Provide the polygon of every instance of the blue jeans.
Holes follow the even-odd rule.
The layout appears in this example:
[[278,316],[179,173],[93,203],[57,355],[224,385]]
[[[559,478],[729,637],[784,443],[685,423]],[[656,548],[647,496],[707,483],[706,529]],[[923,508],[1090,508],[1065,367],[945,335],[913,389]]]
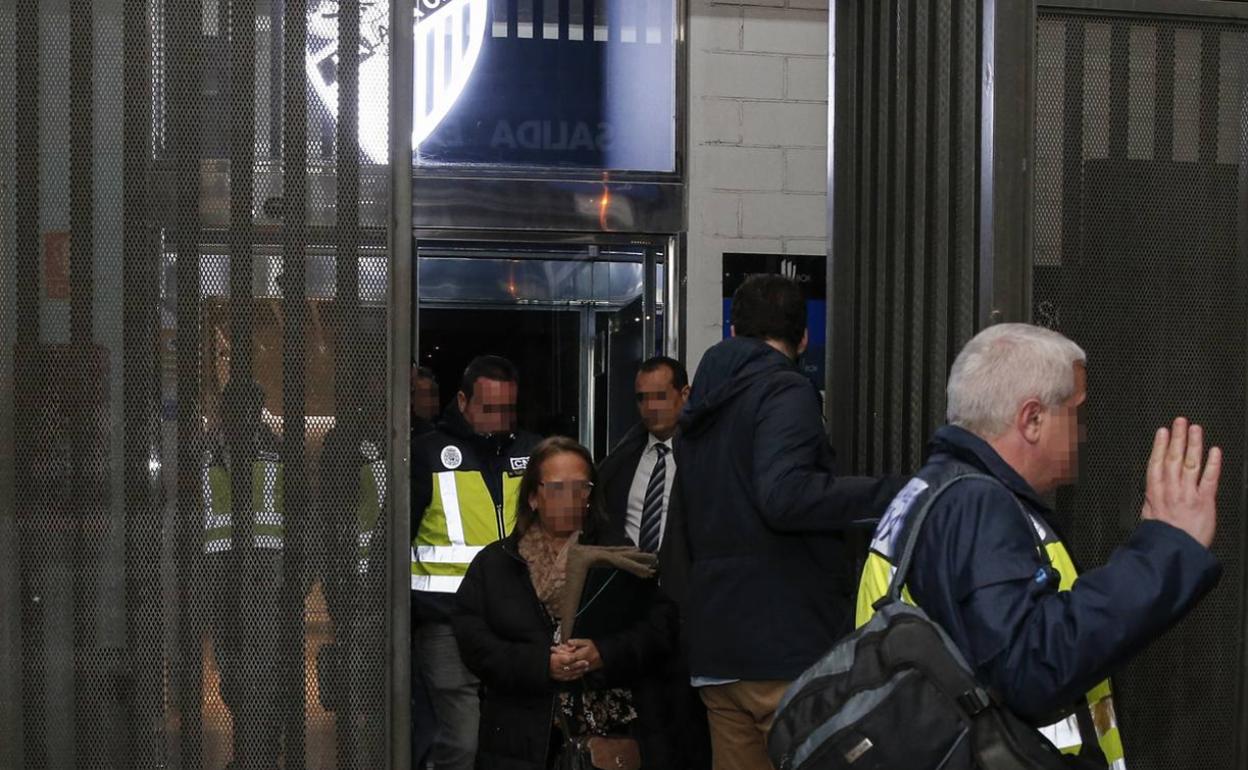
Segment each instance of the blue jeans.
[[476,755],[480,713],[480,682],[462,662],[450,623],[425,622],[415,629],[413,641],[417,663],[431,701],[436,722],[430,759],[434,770],[472,770]]

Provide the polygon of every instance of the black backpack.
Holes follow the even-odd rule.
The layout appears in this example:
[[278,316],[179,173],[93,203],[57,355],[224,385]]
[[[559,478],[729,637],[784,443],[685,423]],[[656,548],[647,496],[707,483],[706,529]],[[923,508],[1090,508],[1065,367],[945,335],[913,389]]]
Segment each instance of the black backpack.
[[[996,480],[982,474],[964,474],[950,479],[928,496],[905,534],[900,560],[885,596],[876,603],[876,612],[868,623],[840,640],[825,656],[790,685],[778,707],[768,739],[768,752],[778,770],[1070,770],[1061,753],[1038,732],[996,701],[976,679],[963,656],[944,631],[920,609],[902,602],[900,594],[912,562],[918,534],[934,501],[954,483],[967,478]],[[1037,535],[1036,543],[1049,569],[1047,556]],[[1029,532],[1036,533],[1025,511]]]

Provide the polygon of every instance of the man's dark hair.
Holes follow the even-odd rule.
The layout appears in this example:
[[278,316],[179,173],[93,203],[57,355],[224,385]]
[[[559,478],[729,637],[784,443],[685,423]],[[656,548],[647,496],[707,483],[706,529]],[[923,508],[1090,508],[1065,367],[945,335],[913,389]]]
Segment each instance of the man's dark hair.
[[800,344],[807,327],[806,318],[807,310],[802,291],[798,283],[781,275],[757,274],[747,278],[732,296],[731,321],[737,336],[776,340],[790,345],[795,351]]
[[517,369],[514,364],[507,359],[497,355],[483,355],[475,358],[469,363],[464,372],[461,384],[461,390],[467,398],[472,398],[475,382],[481,378],[513,383],[518,381]]
[[663,367],[667,367],[671,371],[672,385],[678,392],[688,385],[688,374],[684,365],[679,361],[673,358],[665,356],[655,356],[642,363],[639,367],[639,373],[651,373]]
[[418,379],[436,380],[434,370],[430,367],[423,365],[413,364],[412,368]]

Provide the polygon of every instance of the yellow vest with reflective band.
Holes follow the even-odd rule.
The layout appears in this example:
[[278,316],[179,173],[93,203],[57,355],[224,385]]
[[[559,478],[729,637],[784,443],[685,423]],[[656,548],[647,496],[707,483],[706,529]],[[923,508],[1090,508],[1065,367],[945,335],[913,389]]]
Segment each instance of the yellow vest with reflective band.
[[[259,549],[280,550],[284,547],[284,473],[282,464],[275,459],[263,458],[253,461],[251,468],[252,546]],[[222,463],[205,463],[202,470],[204,517],[204,541],[203,550],[206,554],[228,552],[234,548],[233,528],[232,493],[230,473]]]
[[480,470],[448,470],[434,473],[431,501],[413,538],[411,556],[411,590],[453,593],[457,591],[470,562],[487,545],[508,535],[514,527],[520,477],[502,474],[503,504],[497,508]]
[[[861,628],[875,614],[874,603],[885,596],[896,569],[893,559],[901,557],[893,553],[893,547],[909,513],[920,508],[915,502],[924,498],[930,487],[923,479],[917,477],[912,479],[893,500],[877,528],[862,574],[857,597],[855,625]],[[1088,692],[1085,697],[1097,735],[1098,742],[1111,770],[1126,770],[1125,756],[1113,704],[1111,685],[1107,678]],[[1070,591],[1077,579],[1077,572],[1069,553],[1050,527],[1029,512],[1028,516],[1054,568],[1060,574],[1059,591]],[[1083,742],[1076,712],[1061,720],[1037,729],[1064,754],[1080,754]],[[903,587],[902,600],[917,607],[907,588]]]
[[376,445],[367,441],[361,443],[361,453],[366,458],[375,458],[360,466],[358,489],[357,519],[358,529],[357,572],[362,575],[369,571],[369,556],[376,526],[386,499],[386,466],[384,460],[380,459]]

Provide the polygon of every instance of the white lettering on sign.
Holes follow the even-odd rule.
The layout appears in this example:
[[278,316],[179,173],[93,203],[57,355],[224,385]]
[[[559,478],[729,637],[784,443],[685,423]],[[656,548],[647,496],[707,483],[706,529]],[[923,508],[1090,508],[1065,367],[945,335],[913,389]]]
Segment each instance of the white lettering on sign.
[[595,129],[583,121],[571,122],[567,121],[529,120],[513,125],[509,120],[499,120],[495,127],[490,143],[491,149],[520,149],[550,151],[605,151],[610,147],[611,131],[607,123],[599,123]]

